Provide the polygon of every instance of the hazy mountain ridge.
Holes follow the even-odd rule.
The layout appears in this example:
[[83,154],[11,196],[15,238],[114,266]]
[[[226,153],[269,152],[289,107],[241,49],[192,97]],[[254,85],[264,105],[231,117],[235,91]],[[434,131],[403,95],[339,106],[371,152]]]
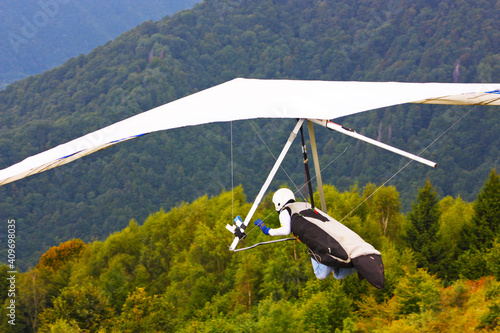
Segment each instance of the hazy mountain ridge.
[[75,0],[50,0],[30,1],[6,1],[0,9],[0,77],[0,88],[4,88],[9,83],[44,71],[59,65],[71,57],[87,53],[97,46],[115,38],[125,31],[138,25],[147,20],[159,20],[165,16],[170,15],[182,9],[190,8],[195,4],[195,0],[161,1],[155,0],[146,2],[128,1],[98,1],[92,0],[83,2]]

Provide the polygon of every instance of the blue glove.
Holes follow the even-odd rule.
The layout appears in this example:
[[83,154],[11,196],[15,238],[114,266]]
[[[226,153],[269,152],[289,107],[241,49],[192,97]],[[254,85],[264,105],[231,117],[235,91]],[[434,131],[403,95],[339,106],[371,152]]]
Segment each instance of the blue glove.
[[258,219],[253,223],[260,228],[265,235],[269,235],[269,230],[271,229],[267,227],[262,220]]

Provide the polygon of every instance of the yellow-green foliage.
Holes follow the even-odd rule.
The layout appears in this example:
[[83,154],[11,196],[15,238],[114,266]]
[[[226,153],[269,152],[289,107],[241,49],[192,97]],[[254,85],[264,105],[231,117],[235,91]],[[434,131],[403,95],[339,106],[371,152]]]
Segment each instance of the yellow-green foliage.
[[[373,244],[381,251],[385,265],[386,289],[377,290],[354,274],[339,282],[332,277],[323,280],[316,279],[311,269],[310,258],[304,245],[294,241],[258,247],[252,250],[234,253],[227,250],[233,236],[224,228],[237,214],[244,215],[250,208],[240,187],[211,198],[204,196],[189,204],[183,204],[169,212],[160,211],[151,215],[142,226],[133,221],[125,229],[109,236],[106,240],[85,244],[75,240],[51,249],[43,256],[38,266],[19,277],[19,320],[23,328],[45,332],[343,332],[461,332],[495,331],[500,317],[500,283],[492,276],[473,281],[451,278],[449,264],[454,261],[460,248],[455,243],[473,215],[472,204],[448,197],[439,202],[440,218],[438,244],[442,252],[433,267],[443,267],[436,275],[419,266],[414,252],[403,244],[401,233],[405,220],[399,209],[398,192],[390,186],[376,190],[371,184],[362,189],[355,187],[341,194],[332,186],[326,186],[329,212]],[[255,216],[271,227],[277,227],[279,223],[268,194]],[[487,271],[498,277],[500,270],[498,262],[499,244],[498,239],[484,255]],[[251,224],[241,247],[270,239]],[[466,261],[455,267],[465,266],[469,266]],[[5,305],[0,314],[5,315]]]
[[[442,287],[435,278],[420,271],[402,280],[399,286],[401,288],[409,287],[410,289],[402,294],[396,294],[391,299],[379,304],[370,299],[363,300],[360,304],[360,316],[356,324],[357,332],[465,332],[498,331],[497,323],[500,316],[499,305],[500,300],[498,296],[500,283],[491,277],[475,281],[458,280],[448,287]],[[406,306],[412,303],[411,299],[416,301],[412,310],[403,315],[400,310],[411,310]],[[408,297],[410,291],[417,291],[415,296]]]

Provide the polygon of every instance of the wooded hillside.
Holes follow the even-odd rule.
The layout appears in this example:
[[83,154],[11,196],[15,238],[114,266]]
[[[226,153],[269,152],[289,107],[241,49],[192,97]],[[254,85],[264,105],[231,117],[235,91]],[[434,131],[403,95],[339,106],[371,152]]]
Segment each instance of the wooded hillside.
[[[495,82],[500,73],[498,4],[494,1],[467,2],[463,1],[356,1],[346,2],[306,0],[289,1],[211,0],[158,22],[147,22],[89,53],[72,59],[62,66],[11,85],[0,93],[0,167],[6,167],[27,157],[119,120],[236,77],[338,80],[376,80],[459,82]],[[192,201],[205,194],[214,195],[231,188],[230,124],[220,124],[158,133],[125,143],[68,165],[0,188],[0,220],[15,218],[22,229],[18,235],[22,245],[19,261],[23,270],[32,266],[49,247],[76,237],[88,242],[95,238],[103,240],[110,234],[126,227],[131,219],[142,221],[152,212]],[[439,168],[434,170],[412,164],[391,181],[400,193],[403,211],[408,211],[414,195],[424,180],[430,179],[441,196],[451,195],[469,201],[474,200],[483,181],[498,163],[500,142],[498,110],[478,106],[422,155],[438,162]],[[337,120],[361,133],[414,153],[420,152],[472,109],[467,107],[404,105]],[[325,170],[324,181],[343,191],[355,185],[381,184],[398,172],[407,160],[327,131],[318,131],[322,165],[327,165],[347,148],[346,152]],[[275,153],[285,142],[292,124],[284,121],[262,121],[234,123],[234,162],[235,184],[242,184],[248,196],[253,198],[274,161],[265,144]],[[300,183],[303,179],[298,145],[283,164],[294,181]],[[272,189],[291,181],[282,173],[272,185]]]

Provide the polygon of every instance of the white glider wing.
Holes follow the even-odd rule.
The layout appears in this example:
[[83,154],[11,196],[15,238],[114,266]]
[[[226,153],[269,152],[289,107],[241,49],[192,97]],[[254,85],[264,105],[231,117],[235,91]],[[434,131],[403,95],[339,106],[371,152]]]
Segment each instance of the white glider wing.
[[261,118],[285,118],[332,119],[374,109],[407,103],[450,104],[459,105],[500,105],[500,84],[411,83],[385,82],[355,82],[245,79],[238,78],[144,112],[33,156],[0,171],[0,186],[67,163],[120,142],[157,131],[209,123]]

